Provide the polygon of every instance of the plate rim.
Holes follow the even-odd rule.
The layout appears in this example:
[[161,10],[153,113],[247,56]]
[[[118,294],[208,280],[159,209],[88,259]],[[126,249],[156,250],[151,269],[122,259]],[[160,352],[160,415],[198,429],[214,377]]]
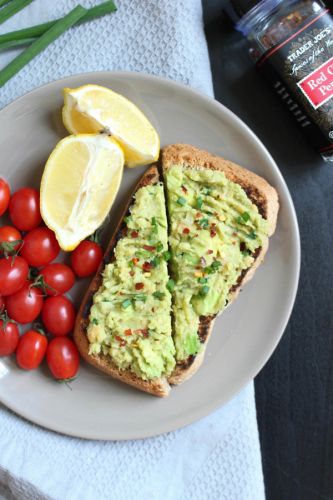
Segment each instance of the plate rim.
[[0,403],[20,417],[31,423],[36,424],[44,429],[68,436],[91,440],[110,441],[121,441],[145,439],[186,427],[206,417],[228,403],[239,394],[246,384],[251,382],[265,365],[274,352],[284,333],[292,312],[295,302],[299,283],[301,264],[301,244],[299,227],[295,207],[288,187],[276,162],[259,138],[241,118],[223,104],[213,97],[185,84],[167,77],[150,74],[145,72],[127,71],[94,71],[72,74],[52,81],[34,88],[15,99],[0,109],[0,119],[3,112],[8,110],[22,100],[34,94],[47,87],[65,82],[72,78],[102,77],[123,79],[136,77],[142,80],[151,79],[164,85],[168,85],[189,93],[195,98],[203,99],[206,104],[215,106],[223,113],[229,117],[238,128],[251,137],[263,159],[273,169],[284,189],[291,213],[290,225],[293,229],[292,233],[295,239],[295,244],[294,248],[296,264],[292,286],[289,290],[290,299],[284,317],[279,328],[279,333],[273,340],[268,350],[261,355],[248,373],[239,380],[233,393],[227,398],[216,398],[210,403],[192,410],[190,420],[186,414],[178,415],[177,422],[166,426],[158,431],[139,433],[138,432],[115,434],[111,431],[109,437],[102,436],[93,430],[83,433],[68,429],[64,430],[64,426],[57,425],[57,421],[52,425],[44,423],[42,418],[35,417],[8,401],[0,393]]

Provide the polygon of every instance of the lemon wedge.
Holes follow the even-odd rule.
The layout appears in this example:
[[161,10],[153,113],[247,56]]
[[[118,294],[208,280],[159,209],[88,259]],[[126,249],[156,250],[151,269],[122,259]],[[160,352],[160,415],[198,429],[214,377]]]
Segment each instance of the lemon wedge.
[[62,113],[64,126],[72,134],[106,132],[119,142],[124,151],[126,166],[131,167],[148,164],[157,160],[159,155],[160,143],[159,137],[155,129],[143,113],[130,101],[123,96],[105,87],[89,84],[74,89],[64,88],[64,105]]
[[122,178],[124,162],[124,154],[119,144],[104,134],[82,134],[74,136],[69,136],[60,141],[55,148],[47,161],[42,178],[40,191],[41,213],[45,224],[54,231],[61,248],[66,251],[72,250],[84,239],[95,231],[102,223],[106,217],[116,197]]

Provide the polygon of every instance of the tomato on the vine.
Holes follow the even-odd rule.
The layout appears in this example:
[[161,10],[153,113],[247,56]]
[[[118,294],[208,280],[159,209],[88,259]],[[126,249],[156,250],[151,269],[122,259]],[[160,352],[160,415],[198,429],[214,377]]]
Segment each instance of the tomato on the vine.
[[90,276],[96,272],[101,262],[103,257],[103,253],[100,245],[94,241],[84,240],[78,246],[71,254],[71,265],[76,275],[81,278]]
[[11,197],[9,205],[9,213],[12,223],[19,229],[23,231],[29,231],[39,226],[42,220],[40,210],[39,191],[32,188],[25,187],[18,190]]
[[0,259],[0,295],[5,296],[11,295],[15,293],[23,286],[27,279],[29,271],[29,267],[27,263],[23,258],[19,256],[3,258]]
[[0,229],[0,254],[8,254],[13,253],[18,251],[22,242],[22,238],[21,234],[15,227],[11,226],[2,226]]
[[42,311],[42,320],[47,330],[55,336],[61,336],[66,335],[71,332],[74,326],[76,313],[73,304],[68,298],[62,295],[46,298]]
[[0,316],[0,356],[6,356],[11,354],[15,351],[19,341],[19,330],[17,325],[12,321],[5,314]]
[[39,227],[32,230],[24,237],[22,249],[20,253],[31,266],[38,267],[45,266],[55,259],[59,253],[60,248],[53,231],[46,227]]
[[48,344],[46,355],[46,360],[50,370],[54,378],[60,380],[66,380],[71,379],[76,376],[79,368],[79,355],[78,350],[74,342],[67,337],[56,337]]
[[41,311],[43,306],[43,295],[41,290],[33,286],[32,282],[28,281],[19,291],[14,294],[7,297],[6,300],[6,309],[10,317],[19,323],[25,324],[33,321],[37,318]]
[[45,291],[48,295],[53,296],[65,293],[66,292],[71,289],[75,282],[75,276],[71,268],[65,264],[59,263],[52,263],[43,268],[40,272],[40,274],[43,278],[45,286]]
[[19,367],[26,370],[30,370],[34,369],[38,367],[42,361],[46,353],[48,342],[46,336],[42,332],[38,330],[30,329],[25,333],[21,336],[16,350],[16,360]]
[[6,211],[8,207],[10,199],[10,189],[9,185],[4,179],[0,178],[0,216],[2,216]]

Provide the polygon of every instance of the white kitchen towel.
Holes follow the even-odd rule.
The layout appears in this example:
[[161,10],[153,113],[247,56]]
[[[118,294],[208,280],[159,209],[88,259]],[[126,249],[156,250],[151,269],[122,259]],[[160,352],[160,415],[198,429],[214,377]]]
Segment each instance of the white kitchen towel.
[[[208,417],[183,429],[153,438],[139,441],[119,442],[86,441],[59,435],[36,426],[15,415],[0,405],[0,496],[10,499],[109,500],[179,499],[198,500],[264,500],[264,490],[253,387],[252,383],[229,403]],[[66,75],[95,70],[133,70],[166,76],[180,81],[211,95],[213,91],[208,54],[203,28],[201,0],[116,0],[118,10],[115,14],[84,24],[66,33],[33,61],[0,90],[0,108],[32,88]],[[35,0],[32,4],[0,27],[0,33],[56,18],[67,12],[76,4],[77,0]],[[0,67],[8,62],[18,51],[0,54]],[[80,0],[82,5],[90,6],[101,2]]]

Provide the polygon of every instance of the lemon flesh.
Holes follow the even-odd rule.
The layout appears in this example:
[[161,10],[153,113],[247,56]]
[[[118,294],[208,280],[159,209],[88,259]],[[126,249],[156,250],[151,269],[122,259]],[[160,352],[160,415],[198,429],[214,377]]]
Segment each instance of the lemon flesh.
[[95,231],[104,221],[116,197],[122,178],[124,162],[124,154],[117,142],[102,134],[82,134],[75,136],[69,136],[59,142],[47,161],[41,183],[41,213],[46,225],[55,232],[58,241],[61,248],[66,251],[72,250],[84,239]]
[[64,88],[63,122],[66,128],[71,134],[107,132],[120,144],[124,151],[126,166],[131,167],[152,163],[158,159],[160,147],[160,142],[158,134],[146,116],[130,101],[123,96],[109,89],[96,85],[85,85],[74,89]]

